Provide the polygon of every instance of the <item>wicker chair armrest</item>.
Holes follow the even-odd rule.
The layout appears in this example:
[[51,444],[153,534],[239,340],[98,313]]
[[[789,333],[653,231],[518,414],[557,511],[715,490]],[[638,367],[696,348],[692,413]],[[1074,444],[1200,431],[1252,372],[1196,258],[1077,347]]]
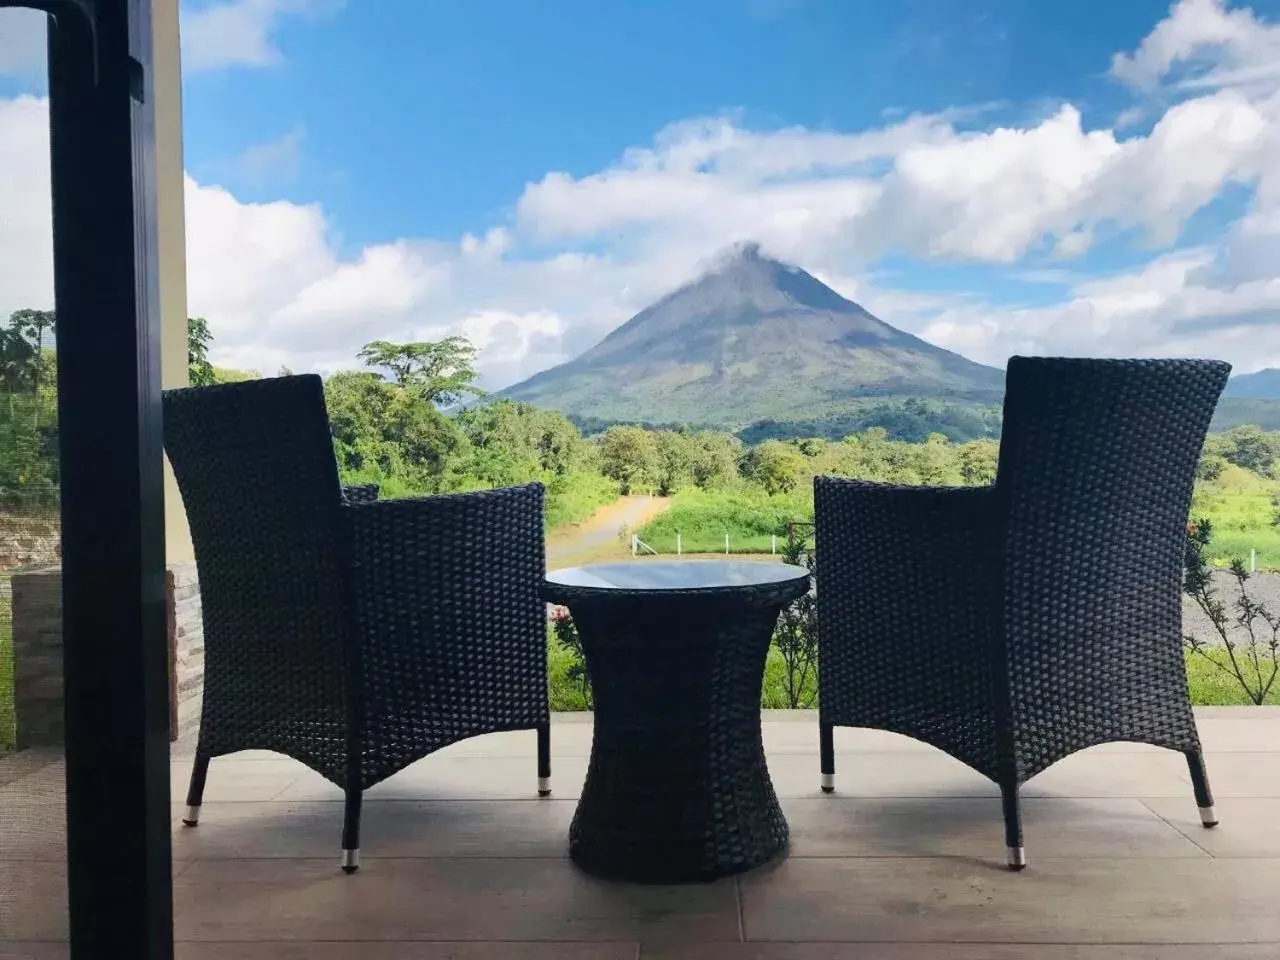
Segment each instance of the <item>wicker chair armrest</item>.
[[532,484],[504,489],[365,503],[348,507],[351,518],[355,604],[362,647],[366,698],[399,709],[452,702],[475,705],[484,699],[522,703],[519,720],[530,703],[546,711],[546,606],[539,593],[545,573],[542,485]]
[[1003,520],[995,488],[901,487],[832,478],[815,479],[815,505],[820,705],[828,722],[893,730],[928,741],[984,771],[993,768],[992,695],[996,647],[1002,642],[1001,623]]
[[379,500],[379,484],[361,484],[359,485],[347,485],[342,488],[343,496],[347,503],[353,505],[369,503]]

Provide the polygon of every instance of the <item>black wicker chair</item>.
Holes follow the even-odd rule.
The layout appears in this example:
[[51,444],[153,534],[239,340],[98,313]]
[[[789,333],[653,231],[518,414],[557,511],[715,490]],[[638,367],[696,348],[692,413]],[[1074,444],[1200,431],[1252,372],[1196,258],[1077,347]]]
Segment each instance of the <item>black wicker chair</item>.
[[1009,865],[1016,870],[1025,865],[1018,793],[1020,785],[1064,756],[1109,741],[1145,742],[1185,753],[1204,826],[1217,823],[1187,689],[1181,637],[1180,586],[1195,469],[1209,422],[1231,367],[1217,361],[1014,358],[1008,364],[998,477],[985,488],[905,488],[821,476],[815,480],[816,551],[821,565],[818,588],[821,773],[825,792],[834,789],[834,726],[872,727],[904,734],[938,747],[994,781],[1002,791]]
[[341,865],[349,872],[357,868],[361,793],[417,760],[456,741],[493,731],[537,730],[539,794],[550,793],[546,613],[539,592],[544,574],[543,491],[541,485],[395,501],[377,501],[376,487],[340,487],[321,381],[313,375],[165,392],[165,441],[189,519],[202,596],[206,654],[202,718],[184,822],[196,826],[210,759],[243,749],[269,749],[299,760],[346,791]]

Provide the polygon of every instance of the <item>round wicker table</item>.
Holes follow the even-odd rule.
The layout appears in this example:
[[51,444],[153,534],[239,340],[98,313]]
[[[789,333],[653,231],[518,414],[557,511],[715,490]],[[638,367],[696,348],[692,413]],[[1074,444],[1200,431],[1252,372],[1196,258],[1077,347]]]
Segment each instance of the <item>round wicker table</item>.
[[707,881],[755,867],[777,856],[787,844],[788,828],[769,777],[761,739],[760,702],[764,666],[774,626],[783,607],[808,591],[808,571],[781,563],[691,560],[596,565],[552,571],[544,582],[544,598],[568,608],[579,631],[593,692],[595,720],[591,759],[583,792],[570,829],[570,856],[582,869],[601,877],[647,883]]

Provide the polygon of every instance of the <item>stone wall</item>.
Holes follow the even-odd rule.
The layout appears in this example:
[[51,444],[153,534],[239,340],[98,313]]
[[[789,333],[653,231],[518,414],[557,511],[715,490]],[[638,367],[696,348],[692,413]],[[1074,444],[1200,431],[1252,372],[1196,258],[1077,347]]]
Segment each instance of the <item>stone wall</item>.
[[176,739],[195,732],[198,728],[202,703],[204,664],[204,641],[201,599],[195,563],[172,565],[167,572],[166,591],[170,644],[173,657],[171,671],[171,736]]
[[55,509],[50,516],[24,516],[0,515],[0,571],[5,572],[27,569],[40,569],[52,567],[60,562],[61,552],[60,519]]
[[[61,573],[58,567],[12,575],[13,611],[14,702],[16,718],[16,745],[19,750],[40,746],[61,746],[64,735],[63,698],[63,669]],[[170,656],[170,718],[171,740],[187,734],[198,728],[202,690],[204,646],[200,598],[194,563],[171,566],[166,575],[166,607],[167,639]]]

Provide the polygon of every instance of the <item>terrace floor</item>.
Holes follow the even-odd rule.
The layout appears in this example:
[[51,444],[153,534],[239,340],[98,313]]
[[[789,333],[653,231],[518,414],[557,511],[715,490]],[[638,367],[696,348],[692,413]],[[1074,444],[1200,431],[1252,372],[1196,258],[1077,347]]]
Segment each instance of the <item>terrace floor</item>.
[[[1280,708],[1211,708],[1198,711],[1222,825],[1203,830],[1180,755],[1136,745],[1106,745],[1066,759],[1023,788],[1029,870],[1017,875],[1004,870],[999,796],[990,783],[938,752],[890,734],[837,730],[837,794],[824,797],[818,789],[816,716],[768,713],[764,729],[770,767],[793,832],[789,856],[774,866],[712,885],[650,889],[595,881],[576,870],[566,858],[566,834],[590,745],[590,717],[559,715],[553,729],[555,798],[536,800],[533,734],[502,734],[460,744],[414,766],[367,794],[361,872],[348,877],[336,869],[342,796],[300,765],[264,753],[213,761],[200,828],[174,827],[175,929],[180,960],[498,960],[657,960],[1275,960],[1280,950]],[[0,780],[0,958],[65,958],[65,892],[59,816],[50,816],[62,789],[59,765],[19,756]],[[172,766],[174,797],[184,792],[191,746],[178,744]]]

